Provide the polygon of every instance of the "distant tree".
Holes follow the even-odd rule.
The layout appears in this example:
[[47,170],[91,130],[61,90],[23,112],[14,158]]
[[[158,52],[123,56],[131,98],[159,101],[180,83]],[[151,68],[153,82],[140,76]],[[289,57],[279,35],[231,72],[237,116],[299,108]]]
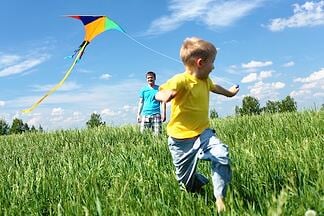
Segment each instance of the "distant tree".
[[210,111],[210,119],[215,119],[219,117],[219,116],[215,109],[213,107]]
[[4,119],[0,119],[0,135],[7,135],[9,132],[9,126],[5,120]]
[[279,104],[279,112],[296,112],[297,110],[297,104],[292,97],[288,96],[286,98],[282,100]]
[[99,127],[97,126],[105,125],[105,122],[103,122],[101,117],[100,114],[94,113],[92,113],[90,118],[86,123],[87,127],[90,128]]
[[256,115],[260,114],[261,110],[260,108],[260,104],[258,100],[258,99],[255,98],[251,96],[245,96],[242,101],[242,108],[237,108],[239,109],[235,111],[238,111],[240,115]]
[[30,129],[30,132],[37,132],[37,130],[33,124]]
[[324,105],[323,103],[320,109],[320,111],[324,111]]
[[264,112],[271,113],[278,113],[279,111],[280,102],[278,101],[272,101],[268,100],[265,107],[264,108]]
[[41,125],[39,125],[38,130],[38,132],[43,132],[44,131]]
[[10,134],[19,134],[23,132],[24,132],[24,124],[22,120],[17,118],[15,118],[12,123],[11,127],[9,131]]
[[22,128],[23,132],[29,132],[30,130],[30,129],[27,123],[24,123]]
[[239,106],[235,106],[235,115],[240,115],[240,107]]

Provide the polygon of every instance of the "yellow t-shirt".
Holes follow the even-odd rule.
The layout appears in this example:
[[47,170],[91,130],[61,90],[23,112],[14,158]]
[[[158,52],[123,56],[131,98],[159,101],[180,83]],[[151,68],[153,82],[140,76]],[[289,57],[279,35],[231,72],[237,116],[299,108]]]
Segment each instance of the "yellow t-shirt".
[[170,120],[167,126],[167,132],[169,136],[180,139],[191,138],[196,136],[202,133],[205,129],[209,127],[208,108],[209,110],[209,92],[213,84],[212,80],[208,76],[208,79],[204,80],[199,79],[186,72],[178,74],[173,77],[164,84],[160,86],[160,90],[173,90],[177,92],[177,95],[172,99],[171,104],[171,115]]

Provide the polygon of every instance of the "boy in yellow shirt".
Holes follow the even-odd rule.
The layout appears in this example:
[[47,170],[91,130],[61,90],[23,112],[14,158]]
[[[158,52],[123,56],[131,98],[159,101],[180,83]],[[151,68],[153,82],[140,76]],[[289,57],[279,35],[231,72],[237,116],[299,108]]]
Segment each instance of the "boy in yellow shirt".
[[174,76],[164,84],[160,86],[159,92],[155,96],[156,99],[165,103],[171,101],[171,114],[170,121],[167,126],[168,140],[169,149],[171,153],[176,172],[178,182],[189,191],[196,192],[200,190],[202,186],[208,183],[208,179],[204,176],[196,172],[196,168],[198,159],[211,160],[212,178],[218,213],[225,210],[224,198],[226,193],[226,189],[231,177],[230,161],[229,157],[228,146],[224,144],[217,138],[214,130],[209,128],[208,109],[209,111],[209,91],[229,97],[235,96],[239,90],[238,86],[233,86],[227,90],[213,82],[208,76],[214,68],[214,62],[217,52],[215,46],[211,43],[196,37],[188,38],[184,41],[180,50],[180,56],[185,67],[185,72]]

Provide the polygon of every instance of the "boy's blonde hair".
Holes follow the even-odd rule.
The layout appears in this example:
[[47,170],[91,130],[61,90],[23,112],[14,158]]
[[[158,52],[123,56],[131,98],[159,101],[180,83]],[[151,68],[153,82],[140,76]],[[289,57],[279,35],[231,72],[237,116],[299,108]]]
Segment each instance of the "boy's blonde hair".
[[188,66],[193,66],[197,58],[201,58],[205,60],[216,57],[217,51],[215,47],[212,43],[209,42],[196,37],[191,37],[185,39],[180,50],[180,56],[182,60],[183,63]]

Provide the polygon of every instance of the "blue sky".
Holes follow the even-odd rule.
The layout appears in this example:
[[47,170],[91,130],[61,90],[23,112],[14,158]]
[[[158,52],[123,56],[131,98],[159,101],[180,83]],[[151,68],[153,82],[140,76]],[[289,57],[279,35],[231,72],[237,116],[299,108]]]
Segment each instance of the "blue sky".
[[[233,84],[239,84],[241,90],[235,98],[227,98],[216,95],[211,96],[210,107],[215,108],[221,117],[234,114],[235,105],[241,106],[242,97],[250,95],[258,98],[262,106],[269,100],[281,100],[288,95],[294,98],[299,109],[309,109],[324,104],[324,1],[258,0],[163,0],[156,1],[148,0],[124,1],[95,0],[47,1],[35,0],[31,1],[4,0],[0,8],[1,39],[0,48],[0,117],[10,123],[13,118],[19,118],[31,125],[42,125],[45,129],[74,128],[84,127],[92,112],[98,112],[107,123],[118,125],[128,123],[135,123],[139,89],[145,84],[145,73],[151,70],[157,72],[157,84],[161,84],[175,74],[183,71],[183,65],[172,59],[179,59],[179,49],[183,40],[187,37],[196,36],[213,42],[218,49],[214,70],[210,78],[225,87],[229,87]],[[28,108],[61,80],[72,61],[63,58],[72,54],[83,40],[84,33],[82,23],[62,15],[106,15],[118,23],[138,43],[117,31],[107,31],[95,38],[88,47],[82,59],[62,87],[42,103],[31,114],[22,114],[21,110]]]

